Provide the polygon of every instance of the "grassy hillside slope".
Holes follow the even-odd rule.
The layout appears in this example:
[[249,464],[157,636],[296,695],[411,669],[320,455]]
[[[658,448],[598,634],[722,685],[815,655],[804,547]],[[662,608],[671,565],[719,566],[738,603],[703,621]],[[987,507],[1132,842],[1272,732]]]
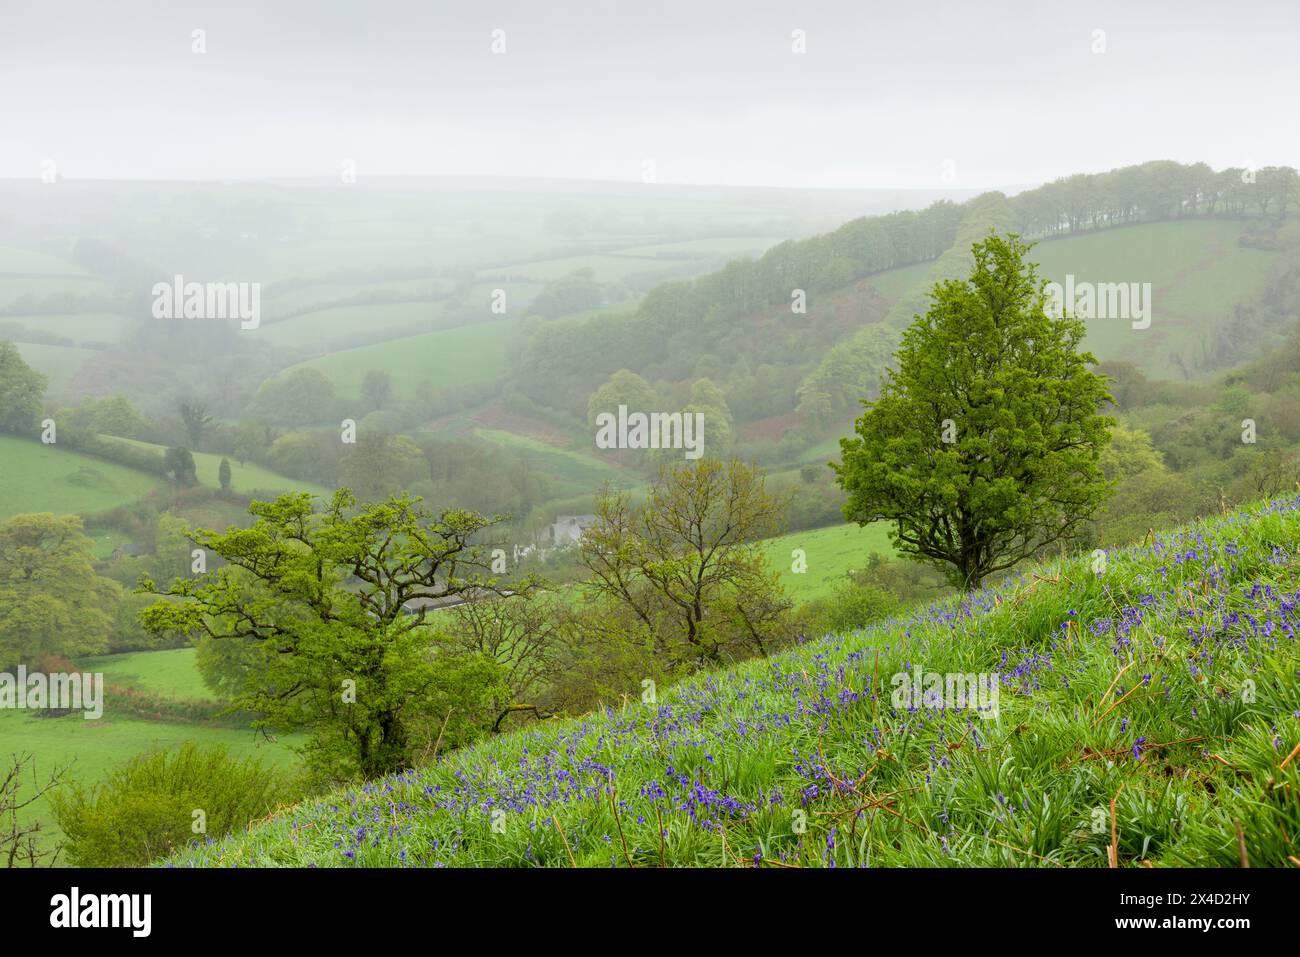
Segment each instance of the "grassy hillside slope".
[[[296,769],[300,761],[293,747],[302,742],[298,736],[281,736],[273,741],[250,729],[215,723],[193,723],[165,717],[154,720],[127,715],[109,706],[99,720],[87,720],[76,714],[53,718],[32,711],[0,710],[0,740],[5,754],[31,752],[37,756],[40,775],[68,765],[68,779],[89,787],[103,780],[109,771],[132,757],[154,749],[174,749],[189,741],[204,746],[223,746],[238,757],[255,756],[286,771]],[[195,664],[193,647],[102,656],[83,659],[77,664],[85,672],[102,673],[107,687],[116,691],[132,689],[182,702],[215,703],[215,697],[203,682]],[[62,838],[46,796],[19,813],[20,823],[38,822],[42,825],[41,846],[52,849]],[[29,781],[19,788],[22,795],[30,785]]]
[[[1119,865],[1237,865],[1244,851],[1253,866],[1287,866],[1300,840],[1300,761],[1287,759],[1300,740],[1299,624],[1300,500],[1299,495],[1198,524],[1110,555],[1102,575],[1087,556],[1044,565],[1033,574],[852,634],[833,636],[721,673],[707,674],[662,691],[657,704],[641,704],[635,691],[622,707],[501,736],[427,766],[307,802],[242,835],[175,855],[175,865],[470,866],[766,866],[935,865],[1106,866],[1113,825]],[[986,717],[958,707],[892,705],[893,675],[929,672],[996,673],[1000,679],[997,715]]]
[[423,382],[441,388],[493,381],[507,372],[507,344],[515,319],[502,320],[438,331],[330,354],[293,367],[289,370],[305,367],[315,368],[332,380],[339,395],[356,399],[366,373],[374,368],[390,373],[394,390],[399,396],[410,397]]
[[[763,544],[764,557],[780,573],[782,585],[790,597],[800,602],[829,596],[836,584],[844,581],[851,570],[864,568],[873,552],[891,558],[895,551],[888,537],[890,522],[878,522],[864,528],[851,523],[795,532],[766,540]],[[806,568],[801,572],[795,571],[795,549],[802,549]]]
[[[249,493],[255,491],[279,493],[306,491],[327,499],[332,493],[325,486],[285,476],[251,462],[240,464],[234,456],[224,456],[214,453],[193,452],[197,478],[201,484],[214,488],[220,488],[219,472],[221,459],[226,458],[231,464],[231,487],[235,492]],[[121,443],[144,449],[157,451],[160,455],[166,453],[166,447],[142,441],[101,434],[101,440]]]
[[0,519],[19,513],[50,511],[61,514],[101,511],[137,500],[160,482],[159,477],[53,445],[0,435]]

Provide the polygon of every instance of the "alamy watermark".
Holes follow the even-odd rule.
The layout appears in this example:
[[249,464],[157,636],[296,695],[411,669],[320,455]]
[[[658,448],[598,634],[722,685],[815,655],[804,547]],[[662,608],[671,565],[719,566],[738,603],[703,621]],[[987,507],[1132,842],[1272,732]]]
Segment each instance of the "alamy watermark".
[[686,413],[638,412],[629,413],[627,405],[619,404],[617,413],[605,412],[596,415],[596,447],[602,449],[685,449],[685,459],[699,459],[703,454],[705,416],[703,412]]
[[891,678],[894,689],[890,701],[896,709],[905,710],[924,707],[949,710],[974,710],[982,719],[997,718],[999,711],[999,676],[995,673],[926,672],[919,667],[911,671],[897,673]]
[[152,315],[158,319],[211,319],[216,320],[239,319],[241,329],[247,330],[258,329],[260,321],[261,284],[254,282],[210,283],[187,282],[178,273],[171,283],[161,282],[154,284],[150,293],[154,296]]
[[83,718],[89,720],[101,718],[103,712],[103,673],[28,673],[26,667],[19,665],[16,675],[0,671],[0,710],[38,710],[83,711]]
[[1132,329],[1146,329],[1151,325],[1152,305],[1152,284],[1148,282],[1095,283],[1087,281],[1077,282],[1073,274],[1067,274],[1065,285],[1051,281],[1045,285],[1044,293],[1048,301],[1047,311],[1055,318],[1061,318],[1067,310],[1073,317],[1083,319],[1130,319]]

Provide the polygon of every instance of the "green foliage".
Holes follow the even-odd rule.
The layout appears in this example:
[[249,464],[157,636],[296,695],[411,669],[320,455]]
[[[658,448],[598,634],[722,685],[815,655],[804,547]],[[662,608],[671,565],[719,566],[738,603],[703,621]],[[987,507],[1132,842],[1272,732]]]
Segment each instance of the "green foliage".
[[235,760],[222,746],[203,748],[188,742],[172,753],[160,750],[140,755],[113,770],[99,785],[87,789],[75,781],[51,795],[54,814],[67,839],[66,857],[69,864],[82,867],[140,867],[193,843],[234,833],[297,795],[282,774],[254,759]]
[[887,590],[877,585],[859,583],[850,579],[837,584],[829,598],[816,604],[812,634],[842,634],[862,627],[872,622],[888,618],[901,607],[897,598]]
[[376,501],[396,492],[411,489],[414,483],[428,474],[424,455],[414,441],[404,435],[392,435],[361,428],[358,442],[343,459],[340,468],[340,479],[342,484],[352,489],[361,501]]
[[529,313],[549,320],[598,308],[604,303],[604,296],[600,286],[595,280],[591,269],[581,269],[551,282],[538,294],[529,307]]
[[[235,706],[260,715],[257,726],[309,730],[308,761],[321,778],[372,777],[406,768],[440,735],[443,747],[454,747],[482,730],[502,680],[497,663],[481,655],[459,653],[439,643],[426,623],[431,601],[490,592],[498,587],[480,540],[498,522],[467,511],[449,510],[432,517],[415,498],[397,497],[360,507],[349,490],[340,490],[323,510],[316,512],[307,493],[249,505],[256,522],[250,529],[193,531],[191,540],[228,564],[195,578],[177,578],[142,616],[150,634],[243,643],[207,670]],[[512,587],[526,591],[527,581]]]
[[204,435],[213,427],[213,418],[205,405],[197,402],[182,402],[179,408],[181,418],[190,442],[190,447],[197,449],[201,448]]
[[126,438],[139,438],[147,432],[150,426],[148,420],[133,407],[125,395],[120,393],[100,400],[85,399],[67,415],[67,425],[76,431],[94,434],[99,433]]
[[1098,463],[1106,480],[1123,480],[1147,471],[1164,468],[1161,454],[1152,445],[1151,437],[1143,431],[1129,428],[1117,422],[1110,430],[1110,440],[1103,449]]
[[[767,492],[761,470],[738,462],[705,458],[696,463],[663,467],[644,504],[634,504],[627,493],[607,493],[598,504],[596,524],[583,535],[581,561],[590,575],[585,587],[598,606],[614,604],[633,625],[626,640],[652,648],[654,657],[670,671],[765,653],[785,637],[785,614],[790,604],[756,541],[777,530],[785,502]],[[597,614],[609,622],[611,610],[602,607]]]
[[613,374],[608,381],[592,394],[587,405],[587,425],[594,427],[598,415],[605,413],[617,414],[619,405],[626,405],[629,412],[650,412],[656,410],[660,403],[654,390],[637,374],[624,369]]
[[0,523],[0,665],[33,664],[51,656],[70,657],[103,651],[110,634],[121,591],[116,582],[96,576],[89,546],[80,517],[40,513],[19,515]]
[[975,265],[968,282],[951,280],[934,287],[932,308],[906,331],[898,355],[899,367],[855,426],[857,437],[841,439],[842,461],[833,467],[848,495],[844,516],[861,524],[884,520],[894,522],[897,550],[947,568],[953,585],[975,589],[987,575],[1009,569],[1055,542],[1069,540],[1103,500],[1108,487],[1097,464],[1111,421],[1097,412],[1109,398],[1102,378],[1086,368],[1095,358],[1078,350],[1085,329],[1079,320],[1048,317],[1034,266],[1023,259],[1029,247],[1014,237],[991,236],[973,247]]
[[164,458],[164,464],[165,474],[169,475],[177,484],[183,487],[190,487],[198,484],[196,464],[193,455],[188,448],[172,447],[167,449]]
[[393,394],[391,377],[388,372],[381,369],[373,369],[366,372],[360,388],[361,397],[371,410],[381,410],[392,400]]
[[[1243,844],[1252,867],[1289,867],[1300,825],[1300,765],[1285,759],[1300,736],[1293,569],[1300,549],[1300,499],[1292,497],[1166,533],[1154,547],[1115,551],[1099,577],[1088,554],[1044,564],[999,588],[954,596],[908,615],[657,689],[650,700],[614,700],[608,710],[493,737],[397,780],[332,792],[214,847],[182,851],[171,860],[178,865],[625,867],[1106,867],[1112,845],[1118,867],[1237,867]],[[937,674],[997,674],[1000,686],[997,715],[979,717],[967,706],[896,704],[894,678],[918,668]],[[353,809],[360,803],[394,824],[356,839]]]
[[861,329],[851,337],[833,346],[816,368],[800,385],[798,391],[799,402],[798,409],[816,426],[830,425],[836,416],[851,409],[862,399],[874,397],[878,392],[881,376],[896,340],[891,330],[884,325],[873,325]]
[[17,349],[11,342],[0,340],[0,431],[26,436],[34,435],[38,426],[42,401],[47,383],[46,378],[30,368],[23,360]]
[[223,457],[220,462],[218,474],[218,480],[222,491],[228,492],[230,490],[232,481],[232,471],[230,463],[228,459]]
[[258,419],[286,427],[293,428],[321,421],[328,416],[335,394],[333,382],[323,373],[311,366],[292,370],[283,375],[264,382],[254,398],[250,411]]

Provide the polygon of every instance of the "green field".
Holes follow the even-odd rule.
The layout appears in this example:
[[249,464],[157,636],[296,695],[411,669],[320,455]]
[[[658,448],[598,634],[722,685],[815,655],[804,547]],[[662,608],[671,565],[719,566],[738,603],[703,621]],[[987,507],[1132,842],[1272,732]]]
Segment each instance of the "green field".
[[[88,786],[98,782],[111,768],[136,755],[156,748],[173,749],[190,740],[202,746],[222,745],[237,756],[256,756],[270,764],[287,769],[297,768],[300,759],[290,748],[298,739],[291,736],[272,741],[249,729],[155,721],[115,716],[108,708],[100,719],[89,720],[75,713],[58,718],[36,717],[34,711],[0,710],[0,756],[29,752],[36,755],[38,775],[68,764],[71,768],[67,779]],[[167,693],[179,699],[214,701],[195,668],[193,648],[171,650],[120,654],[85,659],[78,663],[84,672],[103,673],[106,684]],[[61,838],[46,799],[20,813],[20,822],[40,821],[44,832],[43,846],[50,848]]]
[[447,388],[494,381],[507,373],[507,344],[517,320],[511,318],[399,339],[328,355],[294,366],[289,370],[306,367],[317,369],[333,382],[338,396],[357,399],[366,373],[374,368],[389,372],[395,393],[409,397],[425,381],[435,388]]
[[[393,337],[412,335],[413,331],[442,332],[431,327],[438,321],[447,322],[448,317],[459,319],[468,311],[477,309],[488,322],[494,320],[490,310],[494,286],[488,282],[471,287],[465,295],[473,306],[468,309],[460,299],[413,301],[384,304],[341,305],[312,311],[274,322],[264,323],[258,332],[259,336],[281,348],[299,348],[327,352],[334,351],[351,336],[374,335],[390,330]],[[504,284],[509,311],[524,313],[542,287],[540,283],[509,282]],[[376,290],[390,287],[377,285]]]
[[[224,456],[230,463],[232,474],[232,490],[245,494],[257,491],[281,493],[305,491],[327,499],[332,491],[321,485],[281,475],[251,462],[242,465],[231,456]],[[201,484],[214,488],[220,488],[219,475],[220,463],[223,457],[219,454],[195,452],[193,456],[198,478]],[[145,442],[101,434],[101,439],[153,450],[161,454],[165,453],[165,447]]]
[[78,663],[84,671],[104,674],[106,681],[179,699],[213,701],[218,700],[202,679],[195,663],[195,650],[191,647],[164,650],[132,652],[84,658]]
[[0,273],[0,306],[12,306],[16,301],[27,297],[40,298],[71,292],[81,296],[102,296],[111,292],[111,286],[100,278],[69,274],[70,270],[66,270],[61,273],[52,273],[40,276],[13,276]]
[[137,500],[160,482],[158,477],[113,463],[52,445],[0,435],[0,517],[29,512],[82,513],[102,511]]
[[888,300],[895,301],[925,281],[933,264],[928,261],[912,265],[889,270],[872,275],[866,281]]
[[1058,240],[1040,242],[1030,254],[1043,278],[1063,283],[1068,272],[1075,276],[1075,281],[1152,283],[1151,327],[1137,330],[1124,319],[1089,319],[1085,346],[1101,358],[1137,362],[1148,376],[1182,380],[1182,372],[1168,357],[1174,351],[1195,359],[1205,335],[1231,316],[1234,306],[1261,293],[1281,260],[1279,253],[1242,247],[1237,242],[1246,226],[1238,221],[1217,219],[1192,219],[1102,230]]
[[[849,571],[864,567],[873,552],[892,558],[894,551],[888,537],[889,524],[881,522],[863,528],[852,523],[792,533],[764,541],[763,549],[766,559],[780,572],[781,582],[789,596],[799,602],[827,597],[837,583],[842,582]],[[795,549],[803,549],[807,570],[800,573],[794,571]]]
[[618,487],[643,484],[641,477],[595,456],[556,446],[531,437],[501,430],[477,428],[472,433],[485,440],[523,453],[529,463],[563,485],[558,494],[562,496],[597,492],[605,483]]

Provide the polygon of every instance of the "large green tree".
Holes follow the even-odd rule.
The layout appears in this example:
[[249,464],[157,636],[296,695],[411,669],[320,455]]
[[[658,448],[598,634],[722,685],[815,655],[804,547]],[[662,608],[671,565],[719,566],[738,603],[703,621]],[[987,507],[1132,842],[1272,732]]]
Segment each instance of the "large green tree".
[[880,399],[869,404],[855,425],[856,436],[841,440],[842,462],[831,464],[848,495],[844,516],[863,525],[881,520],[895,523],[892,535],[899,551],[942,568],[956,587],[976,589],[988,575],[1007,570],[1051,544],[1073,539],[1110,489],[1098,463],[1112,420],[1099,413],[1109,398],[1104,379],[1089,368],[1096,358],[1080,349],[1085,324],[1069,315],[1055,318],[1047,313],[1043,286],[1026,255],[1031,248],[1012,235],[992,235],[972,246],[974,265],[968,279],[936,284],[929,310],[907,329]]
[[359,507],[350,490],[342,489],[318,512],[307,493],[282,496],[273,503],[253,502],[249,511],[258,519],[250,529],[192,531],[191,541],[224,559],[224,566],[201,576],[178,578],[163,591],[146,579],[143,586],[167,597],[141,614],[146,628],[155,635],[178,635],[237,646],[214,667],[236,706],[258,713],[260,726],[310,731],[307,757],[322,778],[376,777],[411,766],[421,747],[455,745],[485,724],[492,702],[500,695],[500,668],[482,655],[455,653],[439,647],[425,617],[435,613],[428,600],[482,596],[499,588],[490,574],[490,557],[477,542],[499,521],[458,509],[431,516],[416,498],[398,497]]
[[115,582],[95,575],[89,540],[84,534],[79,516],[38,513],[17,515],[0,523],[0,668],[18,664],[39,665],[44,659],[73,656],[104,651],[122,589]]
[[42,399],[47,383],[46,378],[26,365],[17,348],[11,342],[0,340],[0,431],[23,435],[34,435],[38,428]]

